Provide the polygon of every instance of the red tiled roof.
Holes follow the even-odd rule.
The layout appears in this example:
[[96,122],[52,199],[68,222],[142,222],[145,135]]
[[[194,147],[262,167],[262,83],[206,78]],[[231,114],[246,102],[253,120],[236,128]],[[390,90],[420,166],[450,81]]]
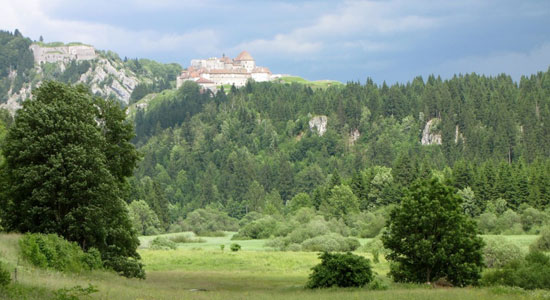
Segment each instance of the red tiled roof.
[[252,73],[267,73],[271,74],[271,71],[266,67],[257,67],[252,70]]
[[252,61],[254,60],[250,54],[246,51],[242,51],[235,59],[237,61]]

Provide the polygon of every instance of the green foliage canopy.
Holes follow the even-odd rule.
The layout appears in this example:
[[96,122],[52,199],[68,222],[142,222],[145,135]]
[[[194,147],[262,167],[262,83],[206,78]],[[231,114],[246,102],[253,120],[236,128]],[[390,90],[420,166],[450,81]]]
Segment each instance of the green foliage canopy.
[[430,282],[444,277],[455,285],[461,286],[476,284],[479,278],[483,264],[482,253],[483,241],[476,235],[477,231],[474,222],[467,218],[462,209],[460,197],[455,193],[454,188],[447,186],[435,179],[423,179],[415,182],[409,189],[400,206],[395,208],[390,214],[387,230],[382,237],[383,244],[389,251],[387,258],[392,262],[390,274],[396,281],[411,282]]
[[331,253],[325,252],[320,255],[321,263],[313,267],[307,285],[308,288],[326,288],[334,286],[341,287],[360,287],[364,286],[372,280],[373,276],[369,260],[361,256],[355,255],[351,253]]
[[129,141],[133,136],[132,125],[124,122],[125,116],[117,104],[93,97],[82,85],[74,87],[55,82],[47,82],[35,90],[33,100],[26,100],[16,116],[14,125],[10,128],[2,148],[6,159],[2,169],[4,192],[1,198],[3,210],[1,218],[5,229],[23,232],[56,233],[71,241],[75,241],[84,251],[93,247],[101,251],[104,261],[116,257],[123,259],[127,257],[140,258],[136,250],[139,243],[128,216],[124,200],[127,184],[125,178],[131,174],[139,155]]

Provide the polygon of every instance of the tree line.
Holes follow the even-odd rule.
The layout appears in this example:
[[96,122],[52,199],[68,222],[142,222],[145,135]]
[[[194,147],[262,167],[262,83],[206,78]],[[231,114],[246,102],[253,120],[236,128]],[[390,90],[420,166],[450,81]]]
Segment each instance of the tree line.
[[[437,172],[452,179],[456,188],[473,197],[471,211],[474,216],[482,213],[489,202],[504,199],[509,208],[516,210],[524,203],[539,209],[546,209],[549,198],[548,183],[550,125],[547,121],[550,111],[550,70],[522,78],[518,84],[506,75],[490,77],[473,74],[459,75],[447,80],[431,76],[424,81],[420,76],[405,84],[379,85],[368,79],[365,84],[351,82],[341,87],[314,89],[302,84],[248,83],[245,87],[215,94],[202,91],[194,83],[187,83],[178,90],[160,94],[146,110],[137,111],[135,119],[137,137],[133,140],[143,155],[132,180],[132,200],[144,200],[152,207],[174,207],[182,217],[192,210],[210,205],[216,205],[238,219],[249,211],[263,211],[272,199],[280,199],[283,206],[299,193],[306,193],[320,206],[324,186],[336,176],[348,183],[358,200],[359,209],[364,210],[401,201],[400,186],[405,186],[421,174]],[[426,123],[433,119],[439,120],[432,133],[441,135],[442,145],[421,145],[421,136]],[[308,122],[317,115],[327,115],[327,131],[321,136]],[[157,209],[160,218],[169,223],[168,215]],[[145,191],[145,186],[155,186],[154,193]],[[351,136],[356,130],[360,135],[355,141]]]

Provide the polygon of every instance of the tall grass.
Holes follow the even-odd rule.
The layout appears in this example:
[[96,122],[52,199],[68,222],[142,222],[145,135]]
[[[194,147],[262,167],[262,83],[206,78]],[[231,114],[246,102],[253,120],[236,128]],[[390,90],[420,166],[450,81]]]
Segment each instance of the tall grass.
[[[146,268],[147,280],[127,279],[106,271],[90,271],[79,274],[72,274],[49,270],[37,269],[20,261],[18,268],[18,283],[10,287],[11,291],[0,291],[0,299],[55,299],[55,292],[61,289],[69,289],[76,286],[87,287],[90,283],[100,291],[91,295],[91,299],[276,299],[412,299],[476,300],[491,299],[499,300],[516,299],[548,299],[550,295],[547,291],[527,292],[515,289],[503,288],[472,288],[434,289],[426,285],[390,284],[390,289],[386,291],[369,291],[365,289],[342,289],[310,290],[304,289],[311,267],[319,262],[316,252],[287,252],[261,251],[261,245],[247,245],[258,249],[251,251],[243,241],[243,250],[238,252],[220,251],[219,244],[230,244],[229,236],[222,238],[205,238],[208,242],[182,245],[206,246],[195,250],[181,247],[177,250],[139,250]],[[18,258],[18,235],[0,234],[0,255],[3,260],[15,268]],[[387,273],[388,265],[383,259],[380,263],[373,265],[375,272],[382,276]],[[370,254],[359,253],[369,258]],[[191,291],[201,289],[207,291]]]

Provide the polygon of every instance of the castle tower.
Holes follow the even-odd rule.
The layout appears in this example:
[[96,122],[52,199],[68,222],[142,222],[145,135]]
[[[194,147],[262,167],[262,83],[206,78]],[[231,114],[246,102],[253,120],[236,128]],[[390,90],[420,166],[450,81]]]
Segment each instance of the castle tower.
[[250,73],[255,67],[255,61],[251,55],[246,51],[242,51],[235,59],[234,61],[238,64],[242,66],[244,68]]

